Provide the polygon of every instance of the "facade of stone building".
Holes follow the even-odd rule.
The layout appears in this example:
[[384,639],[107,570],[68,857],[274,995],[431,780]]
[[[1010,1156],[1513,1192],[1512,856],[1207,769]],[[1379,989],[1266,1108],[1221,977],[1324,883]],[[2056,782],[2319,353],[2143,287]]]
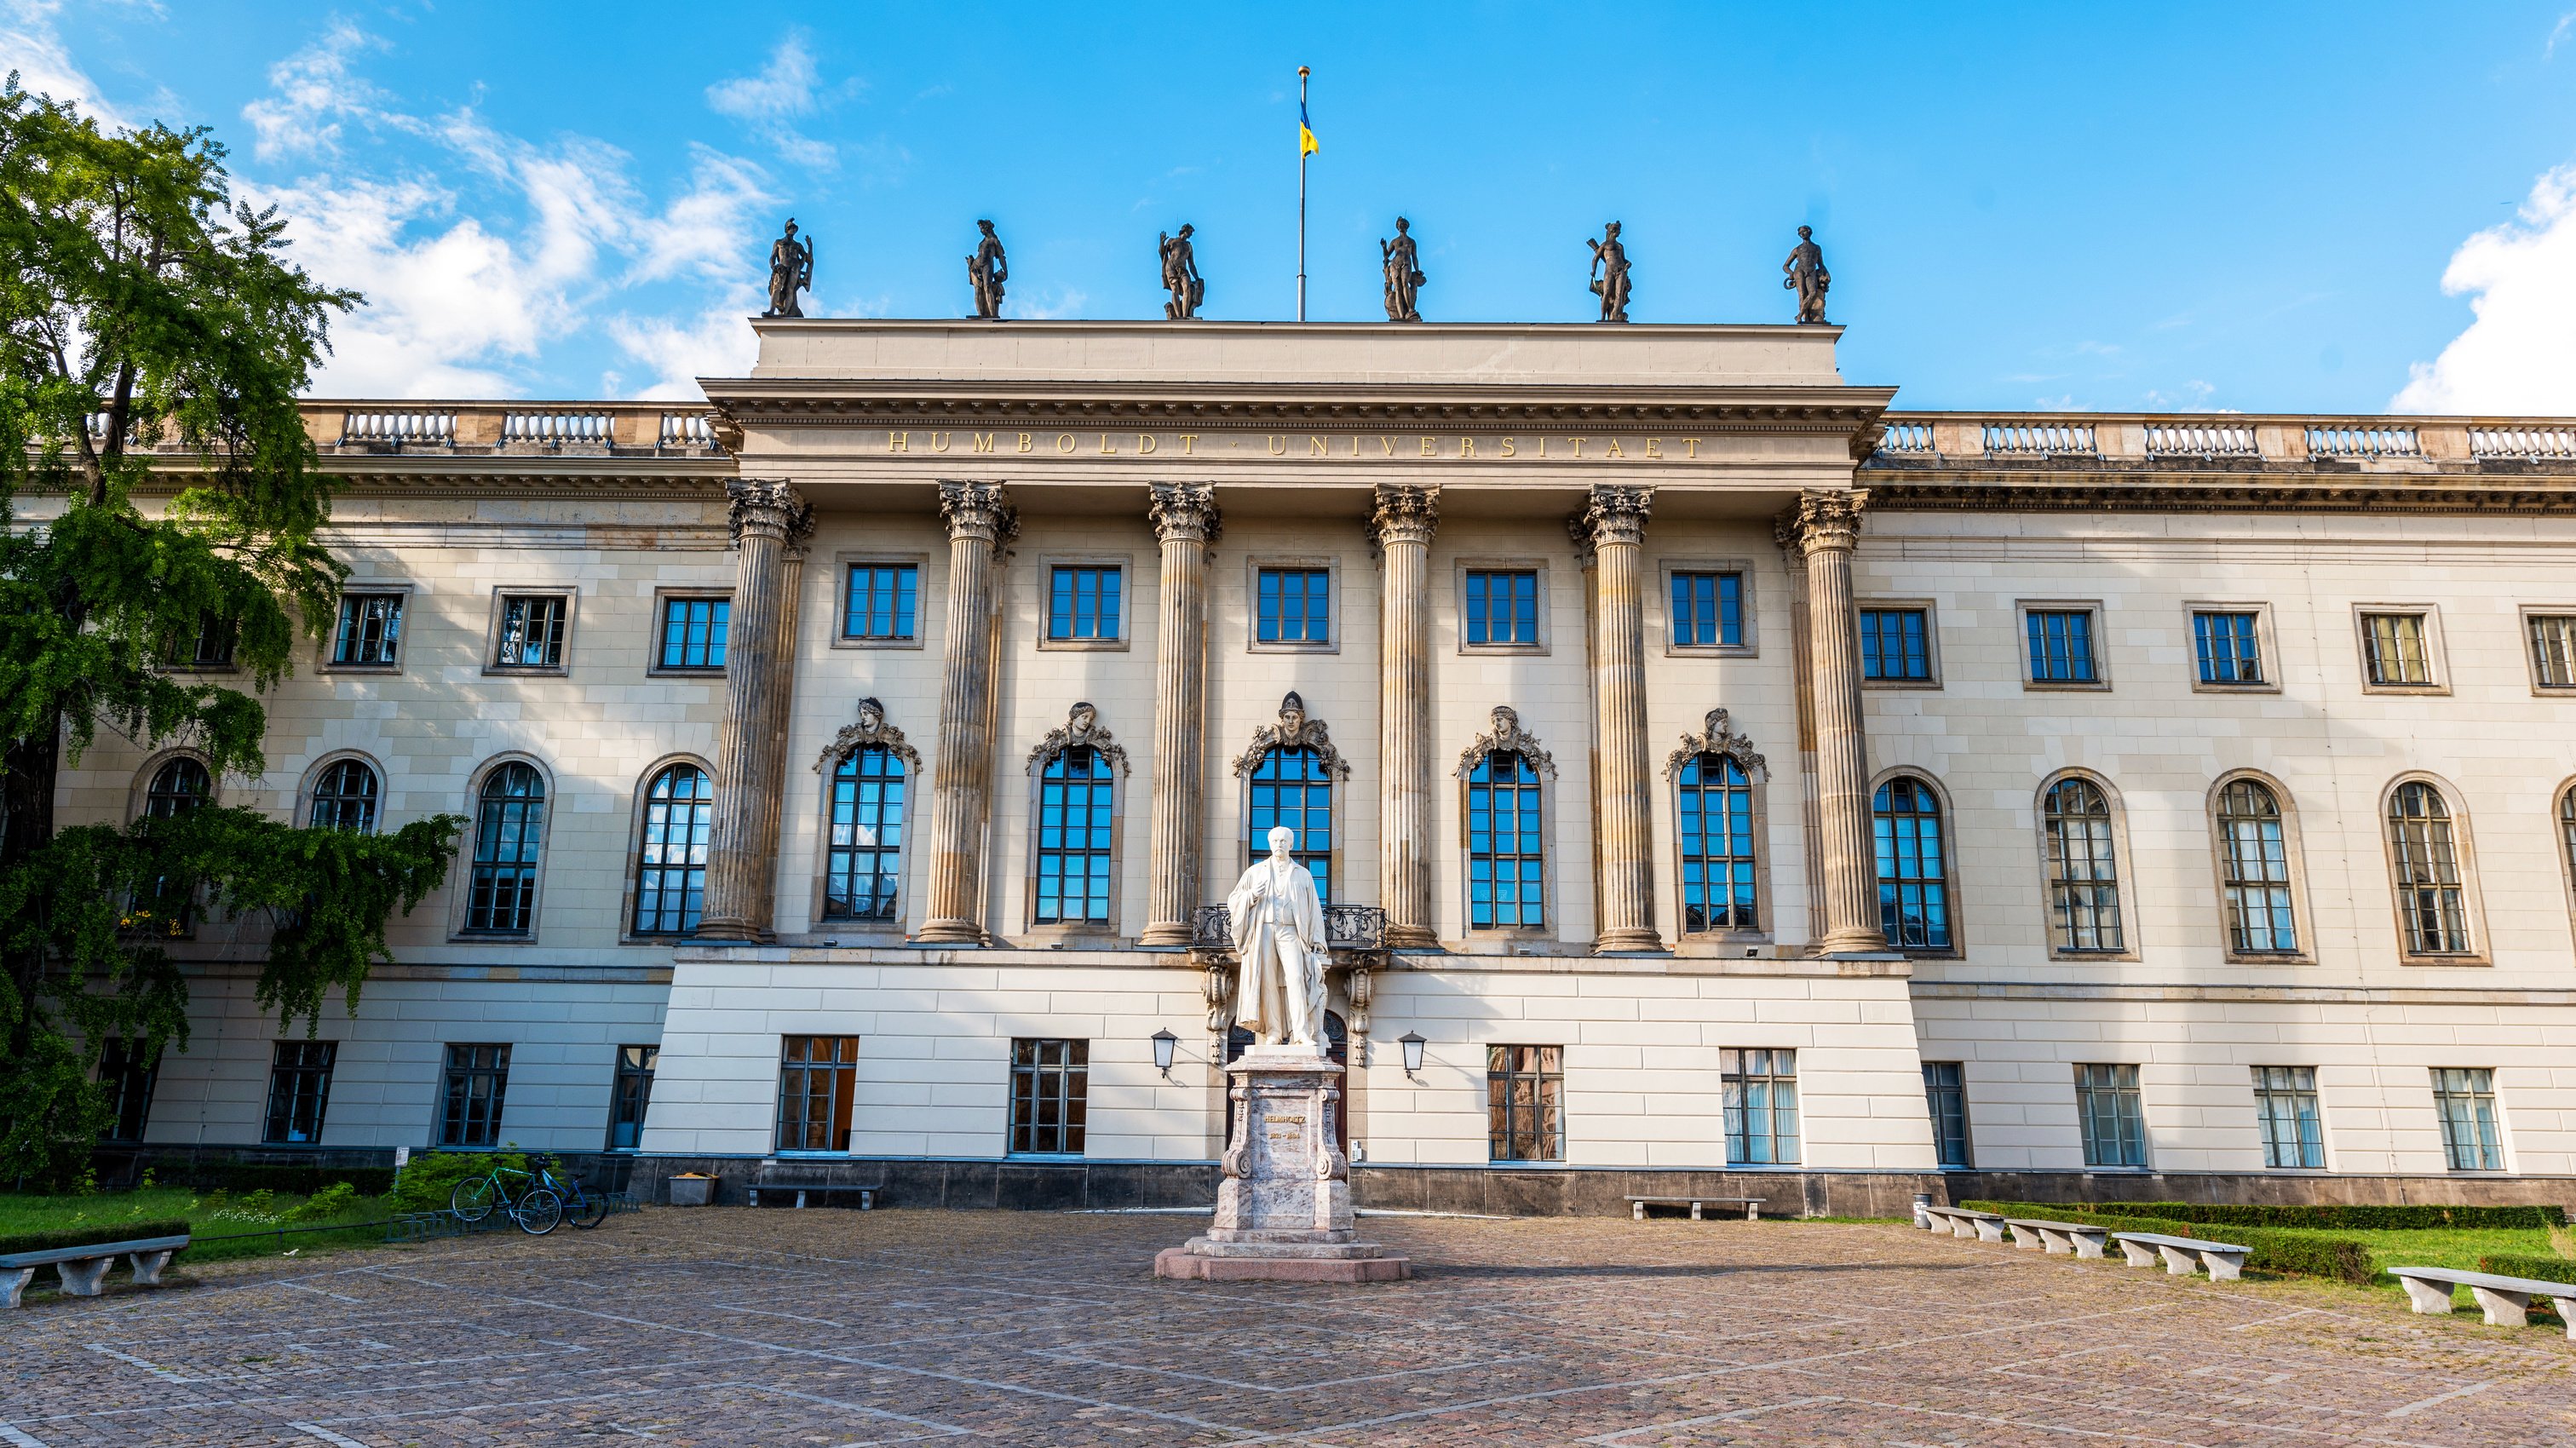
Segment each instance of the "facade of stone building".
[[704,382],[709,405],[312,403],[324,466],[347,477],[332,539],[353,570],[337,628],[272,699],[268,773],[213,781],[179,752],[93,748],[66,782],[65,820],[117,819],[201,796],[361,826],[453,811],[473,821],[451,883],[392,932],[397,959],[308,1040],[250,1002],[257,940],[209,920],[184,945],[198,1017],[192,1048],[148,1066],[111,1057],[141,1147],[285,1152],[497,1145],[630,1153],[646,1179],[694,1165],[739,1184],[789,1167],[948,1203],[1203,1200],[1226,1127],[1223,926],[1206,911],[1283,822],[1335,908],[1334,1030],[1351,1069],[1346,1128],[1364,1202],[1563,1211],[1720,1179],[1781,1206],[1882,1211],[1918,1192],[2554,1200],[2576,1172],[2576,742],[2576,426],[2542,419],[1911,415],[1837,372],[1834,328],[765,320],[753,375]]

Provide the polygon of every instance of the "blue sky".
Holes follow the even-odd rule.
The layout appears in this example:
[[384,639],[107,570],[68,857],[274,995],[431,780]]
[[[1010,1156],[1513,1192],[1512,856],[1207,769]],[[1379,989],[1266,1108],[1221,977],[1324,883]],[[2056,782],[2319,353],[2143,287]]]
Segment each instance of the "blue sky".
[[791,211],[820,242],[815,314],[940,316],[971,309],[963,262],[986,215],[1011,249],[1013,315],[1157,317],[1156,233],[1195,222],[1212,317],[1284,319],[1294,310],[1295,66],[1314,66],[1310,316],[1379,319],[1376,241],[1405,213],[1424,247],[1423,312],[1435,320],[1587,320],[1584,239],[1611,217],[1626,223],[1639,321],[1789,321],[1778,268],[1803,222],[1827,248],[1846,377],[1901,386],[1900,407],[2576,412],[2576,0],[2484,4],[1379,6],[609,5],[0,0],[0,63],[115,120],[206,124],[230,144],[243,189],[286,207],[316,273],[371,294],[320,386],[333,394],[572,397],[686,393],[690,376],[745,367],[767,240]]

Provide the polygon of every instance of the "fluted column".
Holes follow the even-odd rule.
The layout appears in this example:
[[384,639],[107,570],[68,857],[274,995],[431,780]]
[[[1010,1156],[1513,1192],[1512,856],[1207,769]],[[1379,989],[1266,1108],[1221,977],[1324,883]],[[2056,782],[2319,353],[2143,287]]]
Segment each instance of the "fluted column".
[[1883,952],[1888,948],[1879,917],[1868,763],[1850,566],[1866,495],[1859,490],[1806,491],[1781,528],[1805,558],[1809,687],[1814,721],[1824,903],[1823,931],[1815,946],[1820,953]]
[[726,638],[725,710],[718,735],[707,878],[698,938],[713,941],[757,941],[768,938],[775,908],[776,857],[785,760],[785,735],[793,684],[795,614],[805,543],[812,530],[811,508],[788,482],[738,479],[727,485],[737,569]]
[[985,941],[983,864],[991,805],[998,631],[998,576],[1001,553],[1017,530],[1016,516],[998,484],[942,481],[938,503],[950,535],[938,742],[932,793],[929,878],[924,920],[913,938],[924,943],[981,945]]
[[1437,524],[1437,490],[1415,486],[1379,486],[1370,525],[1382,562],[1381,641],[1380,851],[1381,905],[1387,916],[1386,940],[1392,948],[1428,948],[1438,945],[1432,908],[1431,833],[1431,682],[1428,548]]
[[1146,946],[1187,946],[1191,940],[1191,911],[1199,901],[1205,789],[1204,779],[1207,629],[1206,589],[1209,551],[1222,526],[1209,484],[1154,485],[1148,511],[1160,544],[1160,566],[1152,811],[1148,877],[1148,922],[1138,940]]
[[1600,897],[1596,903],[1596,951],[1653,951],[1663,948],[1654,919],[1651,811],[1653,804],[1647,732],[1643,635],[1642,542],[1652,500],[1649,489],[1600,485],[1593,488],[1586,510],[1569,521],[1570,531],[1593,555],[1594,606],[1590,611],[1594,635],[1590,655],[1597,728],[1595,823],[1598,834]]

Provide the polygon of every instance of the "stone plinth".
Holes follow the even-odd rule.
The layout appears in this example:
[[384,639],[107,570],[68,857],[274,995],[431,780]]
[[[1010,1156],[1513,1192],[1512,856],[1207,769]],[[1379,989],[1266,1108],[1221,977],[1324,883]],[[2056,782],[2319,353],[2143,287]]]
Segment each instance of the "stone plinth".
[[1346,1159],[1336,1143],[1343,1069],[1303,1048],[1256,1046],[1227,1068],[1237,1123],[1223,1160],[1214,1222],[1205,1234],[1158,1255],[1155,1270],[1160,1277],[1357,1283],[1409,1277],[1409,1262],[1376,1244],[1356,1240]]

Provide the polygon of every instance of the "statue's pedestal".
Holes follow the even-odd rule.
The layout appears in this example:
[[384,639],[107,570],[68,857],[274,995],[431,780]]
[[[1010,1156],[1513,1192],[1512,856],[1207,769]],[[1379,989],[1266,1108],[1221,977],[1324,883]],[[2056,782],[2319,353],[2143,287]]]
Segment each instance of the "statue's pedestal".
[[1373,1243],[1355,1240],[1346,1158],[1336,1145],[1343,1069],[1303,1048],[1255,1046],[1227,1068],[1237,1124],[1225,1155],[1214,1221],[1207,1233],[1157,1255],[1155,1270],[1160,1277],[1350,1283],[1408,1278],[1409,1261]]

